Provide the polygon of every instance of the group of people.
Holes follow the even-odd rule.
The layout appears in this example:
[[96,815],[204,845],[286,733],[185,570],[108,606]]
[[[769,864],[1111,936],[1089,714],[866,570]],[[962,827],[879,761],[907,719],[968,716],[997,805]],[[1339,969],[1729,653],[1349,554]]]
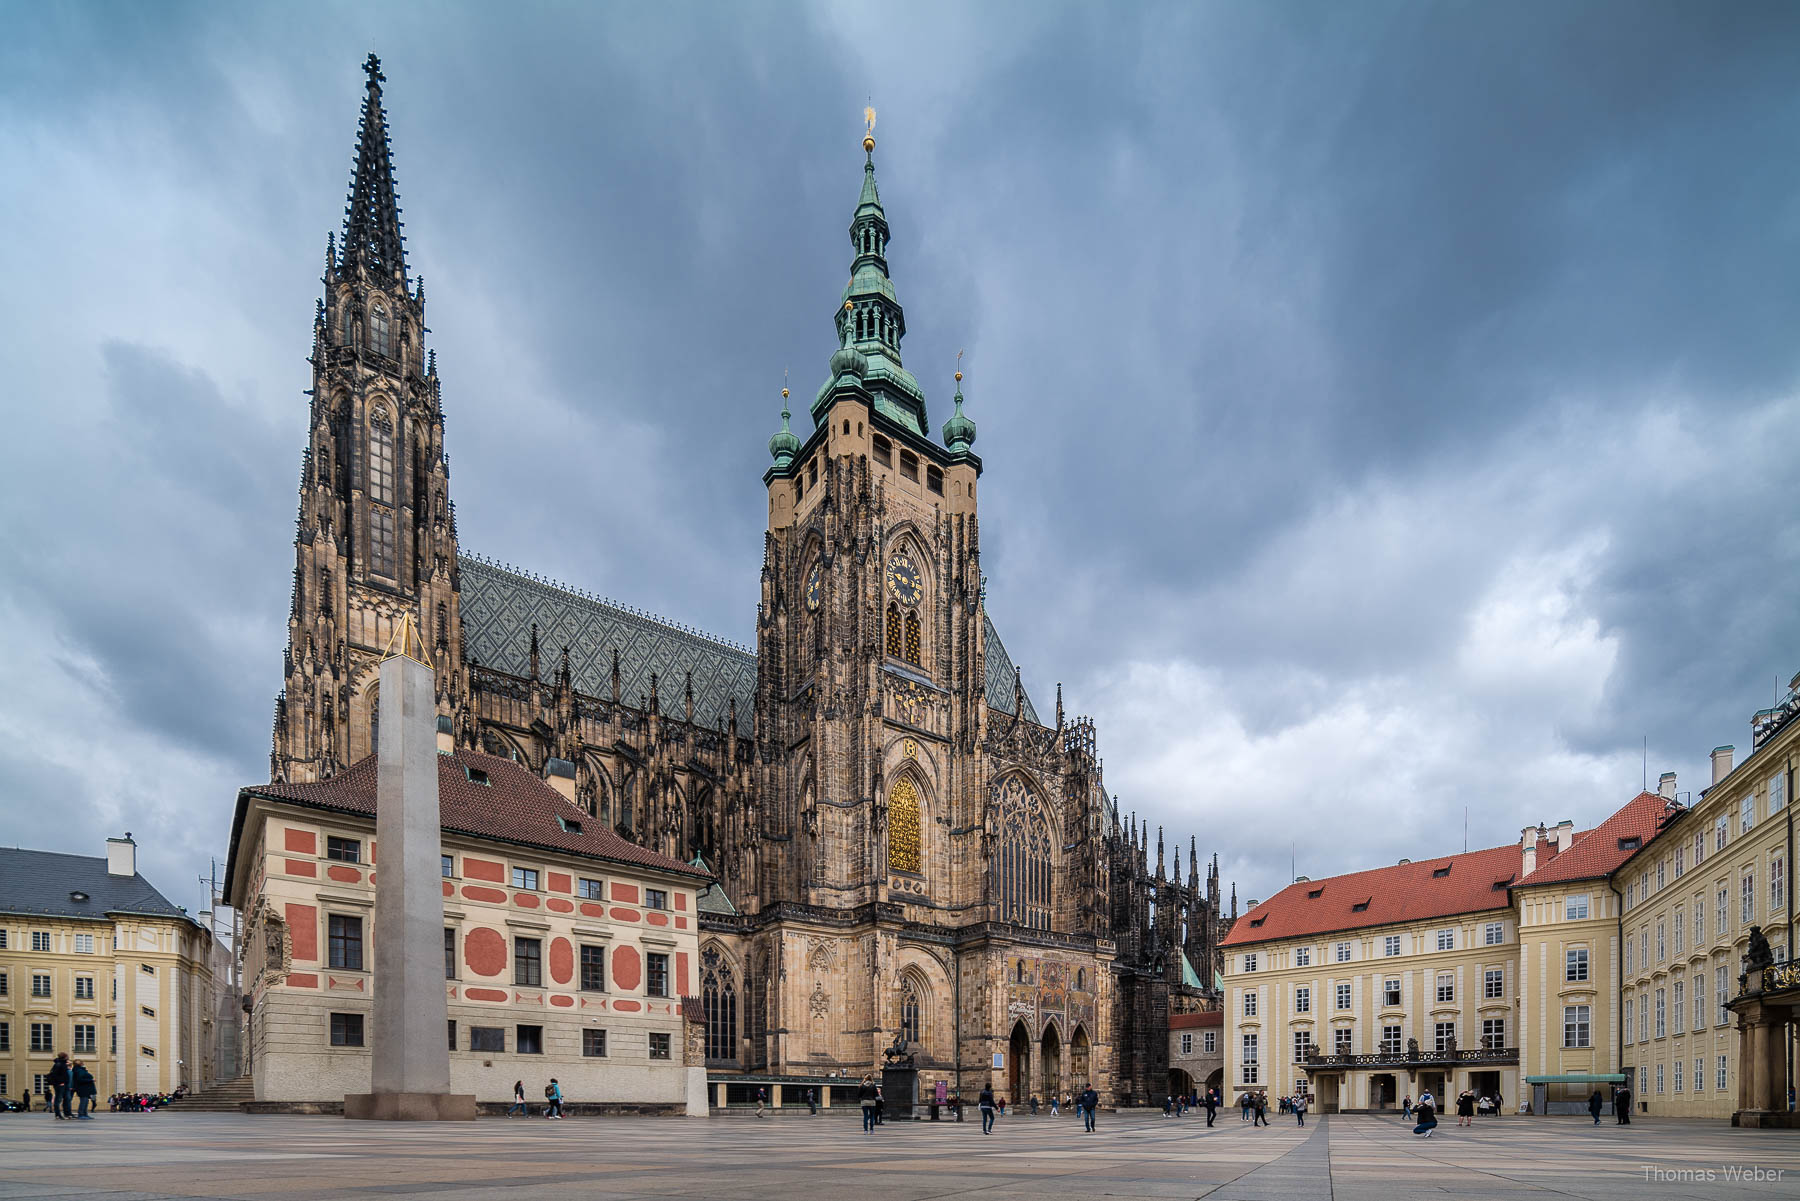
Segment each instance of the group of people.
[[[94,1077],[81,1059],[71,1060],[66,1053],[58,1053],[45,1079],[45,1096],[48,1107],[57,1120],[92,1120],[89,1110],[97,1095],[97,1087]],[[78,1112],[72,1112],[71,1098],[78,1104]]]
[[[543,1117],[549,1120],[561,1120],[563,1116],[563,1097],[558,1080],[553,1076],[543,1090],[545,1105]],[[513,1091],[514,1102],[505,1115],[510,1118],[515,1115],[526,1117],[530,1116],[522,1080],[516,1080]]]
[[[1401,1110],[1404,1119],[1416,1119],[1413,1134],[1428,1138],[1434,1136],[1442,1106],[1430,1091],[1426,1090],[1415,1103],[1410,1096],[1403,1099]],[[1464,1089],[1454,1101],[1458,1126],[1473,1126],[1475,1116],[1486,1100],[1495,1112],[1499,1111],[1501,1097],[1497,1092],[1490,1098],[1479,1097],[1471,1089]]]

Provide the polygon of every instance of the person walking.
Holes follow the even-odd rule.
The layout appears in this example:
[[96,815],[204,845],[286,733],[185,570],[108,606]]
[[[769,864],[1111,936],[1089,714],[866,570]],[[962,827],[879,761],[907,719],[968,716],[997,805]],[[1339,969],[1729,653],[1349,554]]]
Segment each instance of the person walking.
[[1096,1127],[1096,1112],[1099,1098],[1097,1092],[1090,1084],[1081,1095],[1078,1104],[1083,1112],[1086,1132],[1094,1132]]
[[1049,1098],[1050,1116],[1060,1116],[1059,1094],[1053,1092]]
[[1206,1111],[1206,1124],[1210,1129],[1214,1124],[1217,1105],[1217,1097],[1213,1090],[1209,1088],[1206,1093],[1203,1103]]
[[1594,1126],[1600,1125],[1600,1119],[1604,1104],[1600,1091],[1596,1088],[1592,1093],[1588,1101],[1587,1107],[1593,1119]]
[[982,1131],[984,1135],[991,1134],[994,1125],[996,1112],[996,1103],[991,1084],[985,1084],[978,1095],[978,1106],[982,1119]]
[[865,1075],[861,1081],[858,1091],[863,1120],[864,1133],[872,1133],[876,1123],[876,1109],[878,1101],[878,1090],[874,1084],[871,1076]]
[[1474,1094],[1469,1090],[1465,1089],[1457,1098],[1458,1127],[1468,1126],[1472,1128],[1476,1105]]
[[58,1121],[70,1117],[70,1068],[67,1053],[58,1053],[55,1057],[51,1070],[47,1075],[46,1082],[49,1093],[53,1115]]
[[94,1104],[97,1093],[97,1088],[94,1077],[81,1060],[75,1060],[71,1069],[71,1088],[78,1100],[78,1113],[75,1120],[92,1120],[89,1113],[90,1105],[98,1106]]
[[817,1112],[817,1094],[816,1089],[810,1087],[805,1090],[805,1097],[809,1110],[809,1115],[816,1116]]
[[550,1120],[562,1120],[563,1096],[557,1079],[552,1077],[545,1091],[547,1106],[545,1117]]
[[1304,1127],[1307,1104],[1304,1094],[1297,1094],[1293,1099],[1291,1107],[1292,1111],[1296,1117],[1298,1126]]
[[1433,1136],[1438,1123],[1431,1093],[1423,1093],[1413,1111],[1418,1120],[1412,1133],[1428,1138]]
[[1632,1093],[1629,1087],[1621,1084],[1615,1092],[1614,1098],[1615,1118],[1616,1124],[1622,1125],[1631,1124],[1631,1115]]
[[1268,1099],[1265,1092],[1259,1091],[1252,1100],[1253,1118],[1253,1127],[1260,1125],[1265,1127],[1269,1125],[1267,1118]]
[[510,1118],[516,1114],[528,1117],[529,1113],[526,1104],[522,1080],[516,1080],[513,1091],[514,1102],[507,1112],[505,1116]]
[[1245,1122],[1251,1121],[1252,1098],[1250,1092],[1246,1091],[1240,1095],[1241,1120]]
[[1413,1102],[1409,1093],[1403,1098],[1402,1105],[1402,1112],[1403,1120],[1411,1120],[1413,1109]]
[[755,1096],[756,1104],[756,1117],[760,1120],[765,1117],[765,1106],[767,1098],[767,1088],[759,1087],[756,1092]]

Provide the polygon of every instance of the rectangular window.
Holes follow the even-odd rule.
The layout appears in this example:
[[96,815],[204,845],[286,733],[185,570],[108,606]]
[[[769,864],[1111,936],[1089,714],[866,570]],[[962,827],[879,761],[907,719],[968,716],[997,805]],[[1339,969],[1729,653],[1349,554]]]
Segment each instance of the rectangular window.
[[664,953],[646,953],[646,995],[660,997],[668,995],[668,972],[669,956]]
[[664,890],[645,888],[644,893],[644,908],[655,910],[665,910],[669,909],[668,893]]
[[1716,1057],[1715,1089],[1723,1091],[1727,1088],[1728,1064],[1728,1059],[1726,1055],[1720,1055]]
[[8,932],[4,929],[0,927],[0,950],[4,950],[8,948]]
[[31,937],[31,948],[33,952],[49,952],[51,948],[51,937],[49,931],[33,931]]
[[1658,1096],[1664,1093],[1664,1064],[1658,1063],[1655,1067],[1655,1091]]
[[1716,818],[1714,830],[1714,851],[1721,851],[1725,849],[1728,839],[1729,813],[1722,813]]
[[1454,1002],[1455,996],[1454,975],[1448,972],[1442,972],[1437,974],[1435,982],[1435,993],[1437,1002],[1442,1003]]
[[1755,817],[1754,794],[1747,794],[1740,800],[1739,813],[1739,834],[1747,834],[1753,828]]
[[456,929],[447,926],[444,930],[444,970],[446,979],[455,979],[457,972],[456,949]]
[[1666,930],[1666,923],[1659,919],[1656,926],[1656,961],[1659,965],[1666,960],[1667,953]]
[[1503,1050],[1506,1045],[1505,1018],[1485,1018],[1482,1022],[1482,1049],[1490,1051]]
[[927,467],[927,482],[929,489],[933,492],[941,495],[944,490],[944,477],[942,471],[935,467]]
[[92,976],[77,976],[75,980],[75,999],[80,1000],[92,1000],[95,996],[95,982]]
[[1659,891],[1666,886],[1667,878],[1668,860],[1666,856],[1663,859],[1658,861],[1656,865],[1656,887]]
[[445,878],[454,878],[455,874],[455,861],[453,855],[445,854],[440,855],[441,867],[441,876]]
[[583,944],[580,948],[580,973],[579,988],[584,991],[606,991],[605,947]]
[[1349,1029],[1335,1029],[1334,1034],[1334,1053],[1340,1056],[1347,1056],[1353,1053],[1353,1031]]
[[1311,1002],[1310,987],[1299,987],[1295,989],[1294,1000],[1294,1012],[1299,1013],[1311,1013]]
[[360,840],[327,835],[326,844],[326,858],[348,863],[360,863]]
[[1623,1003],[1623,1041],[1628,1044],[1634,1041],[1635,1023],[1635,999],[1627,997]]
[[95,947],[93,934],[75,934],[74,939],[74,949],[76,953],[93,954]]
[[47,998],[51,996],[51,976],[46,973],[34,973],[32,977],[32,996],[38,998]]
[[1707,1023],[1706,1010],[1706,976],[1703,968],[1695,971],[1692,977],[1693,1002],[1692,1004],[1693,1028],[1697,1031],[1705,1027]]
[[1767,782],[1768,798],[1768,810],[1771,815],[1783,808],[1785,804],[1785,776],[1779,773],[1770,777]]
[[514,867],[512,871],[512,888],[519,890],[537,890],[539,886],[539,873],[537,869]]
[[1253,953],[1243,955],[1243,969],[1246,973],[1258,971],[1258,956]]
[[145,1017],[154,1019],[156,1016],[156,1012],[152,1007],[146,1006],[140,1006],[140,1013]]
[[1771,856],[1769,875],[1769,903],[1768,907],[1771,912],[1785,907],[1785,858],[1783,852],[1776,852]]
[[1685,869],[1685,845],[1677,844],[1674,850],[1674,876],[1678,880],[1683,876]]
[[900,455],[900,471],[903,477],[914,482],[918,481],[918,465],[919,461],[916,455],[909,451],[901,450]]
[[328,966],[335,969],[361,971],[363,966],[362,920],[358,917],[334,914],[328,916]]
[[1585,1048],[1590,1046],[1590,1007],[1586,1005],[1572,1005],[1564,1007],[1564,1048]]
[[1242,1038],[1242,1059],[1247,1073],[1259,1062],[1259,1035],[1255,1033],[1243,1033]]
[[1694,1061],[1693,1074],[1693,1088],[1695,1092],[1705,1091],[1705,1057],[1696,1057]]
[[536,938],[514,937],[514,984],[524,986],[542,986],[542,976],[541,940]]
[[1715,915],[1716,921],[1716,937],[1722,937],[1727,933],[1728,925],[1728,888],[1722,887],[1717,890]]
[[1639,954],[1640,971],[1648,970],[1649,965],[1650,945],[1649,929],[1647,925],[1640,930],[1639,939]]
[[1351,985],[1346,983],[1336,984],[1336,1008],[1341,1011],[1350,1009],[1352,1005],[1352,996]]
[[[0,1021],[0,1052],[11,1052],[10,1021]],[[5,1093],[0,1093],[1,1097]]]
[[1504,941],[1504,922],[1491,922],[1484,925],[1484,945],[1501,945]]
[[1693,839],[1693,862],[1697,869],[1705,858],[1706,848],[1706,837],[1704,829],[1695,832]]
[[1452,1045],[1455,1041],[1455,1022],[1438,1022],[1434,1024],[1434,1050],[1440,1053],[1447,1052],[1452,1049]]
[[582,1030],[582,1053],[584,1057],[605,1057],[607,1053],[606,1044],[606,1030],[587,1028]]
[[1444,951],[1454,949],[1454,929],[1439,929],[1436,935],[1436,942],[1437,950]]
[[1293,1044],[1294,1062],[1298,1064],[1304,1064],[1311,1055],[1313,1048],[1310,1030],[1299,1030],[1292,1033]]
[[1401,981],[1397,978],[1386,978],[1384,982],[1384,993],[1383,1002],[1385,1006],[1399,1006],[1401,1002]]
[[1565,982],[1586,982],[1589,977],[1589,952],[1587,948],[1567,948],[1565,955]]
[[1624,961],[1624,968],[1627,973],[1631,972],[1634,962],[1634,936],[1627,934],[1625,938]]
[[73,1027],[73,1040],[72,1053],[77,1054],[95,1054],[97,1045],[96,1025],[87,1023],[76,1023]]
[[1672,1007],[1673,1033],[1679,1035],[1685,1033],[1685,982],[1679,980],[1672,982]]
[[1679,956],[1683,953],[1685,944],[1684,933],[1684,910],[1678,905],[1673,913],[1673,947],[1675,955]]
[[364,1045],[364,1019],[362,1014],[333,1012],[329,1015],[330,1033],[330,1044],[334,1046],[360,1047]]
[[469,1050],[474,1052],[504,1053],[504,1027],[470,1027],[469,1032]]
[[515,1051],[520,1054],[543,1054],[543,1027],[539,1025],[530,1025],[520,1024],[515,1027]]
[[1258,994],[1253,991],[1246,991],[1243,995],[1243,1017],[1257,1017],[1257,1002]]
[[1648,995],[1640,997],[1639,1012],[1638,1041],[1643,1042],[1649,1040],[1650,1001]]
[[30,1026],[30,1040],[29,1047],[31,1052],[51,1052],[54,1048],[54,1037],[53,1024],[45,1022],[32,1022]]
[[604,900],[603,882],[597,879],[581,878],[578,883],[578,894],[581,898],[591,900]]
[[1693,904],[1693,936],[1696,949],[1699,949],[1706,939],[1705,916],[1704,900],[1700,897],[1695,897]]
[[1484,971],[1484,999],[1499,999],[1504,997],[1504,973],[1502,968],[1489,968]]
[[671,1056],[671,1035],[667,1033],[650,1033],[649,1038],[649,1058],[653,1060],[669,1060]]
[[370,565],[372,571],[391,578],[395,575],[395,546],[394,523],[392,511],[372,504],[370,508]]
[[1678,1094],[1684,1092],[1684,1060],[1679,1058],[1673,1061],[1673,1092]]
[[156,969],[152,964],[140,964],[140,971],[145,975],[154,976]]
[[457,1024],[455,1019],[449,1019],[447,1022],[447,1048],[450,1052],[458,1050],[457,1037]]
[[1398,1025],[1384,1025],[1380,1043],[1380,1054],[1392,1056],[1400,1054],[1402,1045],[1402,1027]]
[[1749,925],[1755,920],[1755,881],[1753,872],[1746,872],[1741,879],[1741,897],[1740,924]]
[[1217,1053],[1217,1037],[1216,1032],[1212,1031],[1203,1031],[1202,1043],[1203,1053],[1209,1055]]
[[1725,965],[1716,966],[1714,985],[1716,1011],[1715,1024],[1723,1026],[1730,1023],[1730,1012],[1726,1005],[1729,999],[1728,986],[1728,970]]
[[1384,957],[1394,957],[1401,954],[1401,938],[1397,935],[1389,935],[1384,937]]
[[891,467],[891,442],[885,437],[878,434],[873,437],[872,444],[873,456],[879,464],[885,467]]
[[1581,894],[1568,896],[1565,903],[1565,920],[1583,920],[1589,917],[1590,898],[1588,894]]
[[1341,941],[1335,944],[1335,960],[1338,962],[1348,962],[1351,958],[1351,943],[1347,941]]
[[1295,949],[1294,954],[1294,961],[1296,966],[1310,966],[1310,947],[1300,947]]
[[1667,989],[1660,988],[1655,991],[1655,1036],[1660,1039],[1667,1035]]
[[1183,1032],[1180,1037],[1180,1053],[1184,1056],[1191,1056],[1193,1052],[1193,1035],[1189,1032]]

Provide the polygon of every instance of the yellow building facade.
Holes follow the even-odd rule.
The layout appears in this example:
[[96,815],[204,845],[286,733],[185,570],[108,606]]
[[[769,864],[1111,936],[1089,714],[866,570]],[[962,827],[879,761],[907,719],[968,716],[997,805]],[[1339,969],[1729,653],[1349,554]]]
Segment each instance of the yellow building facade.
[[117,1092],[170,1093],[183,1084],[201,1091],[219,1076],[211,934],[136,873],[136,843],[129,836],[109,840],[105,858],[0,848],[0,1090],[15,1101],[29,1091],[34,1109],[44,1104],[45,1080],[58,1053],[67,1053],[92,1071],[100,1099]]

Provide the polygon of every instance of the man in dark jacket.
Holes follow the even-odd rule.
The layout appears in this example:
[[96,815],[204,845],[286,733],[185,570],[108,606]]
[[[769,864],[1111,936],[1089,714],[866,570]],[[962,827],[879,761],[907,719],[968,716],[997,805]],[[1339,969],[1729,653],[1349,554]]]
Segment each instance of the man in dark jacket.
[[89,1114],[90,1105],[97,1094],[97,1086],[93,1076],[80,1060],[75,1060],[71,1069],[71,1087],[74,1094],[78,1099],[78,1111],[77,1120],[92,1120]]
[[1099,1099],[1096,1090],[1090,1085],[1082,1094],[1079,1102],[1084,1118],[1086,1132],[1093,1132],[1095,1128],[1096,1113]]
[[1206,1125],[1211,1128],[1214,1124],[1218,1099],[1217,1095],[1210,1087],[1204,1095],[1203,1104],[1206,1111]]
[[1616,1124],[1630,1124],[1631,1114],[1631,1093],[1628,1087],[1621,1085],[1614,1091],[1614,1107]]
[[71,1117],[70,1108],[70,1090],[71,1078],[68,1056],[64,1053],[58,1053],[46,1078],[46,1084],[51,1090],[52,1112],[57,1120]]
[[864,1076],[859,1087],[859,1098],[863,1119],[863,1126],[866,1133],[872,1133],[876,1122],[876,1110],[880,1092],[870,1076]]
[[1593,1119],[1594,1125],[1599,1126],[1604,1103],[1600,1090],[1596,1088],[1589,1098],[1587,1107]]
[[991,1134],[995,1120],[996,1108],[996,1100],[991,1084],[985,1084],[978,1095],[978,1106],[982,1119],[982,1131],[984,1135]]

